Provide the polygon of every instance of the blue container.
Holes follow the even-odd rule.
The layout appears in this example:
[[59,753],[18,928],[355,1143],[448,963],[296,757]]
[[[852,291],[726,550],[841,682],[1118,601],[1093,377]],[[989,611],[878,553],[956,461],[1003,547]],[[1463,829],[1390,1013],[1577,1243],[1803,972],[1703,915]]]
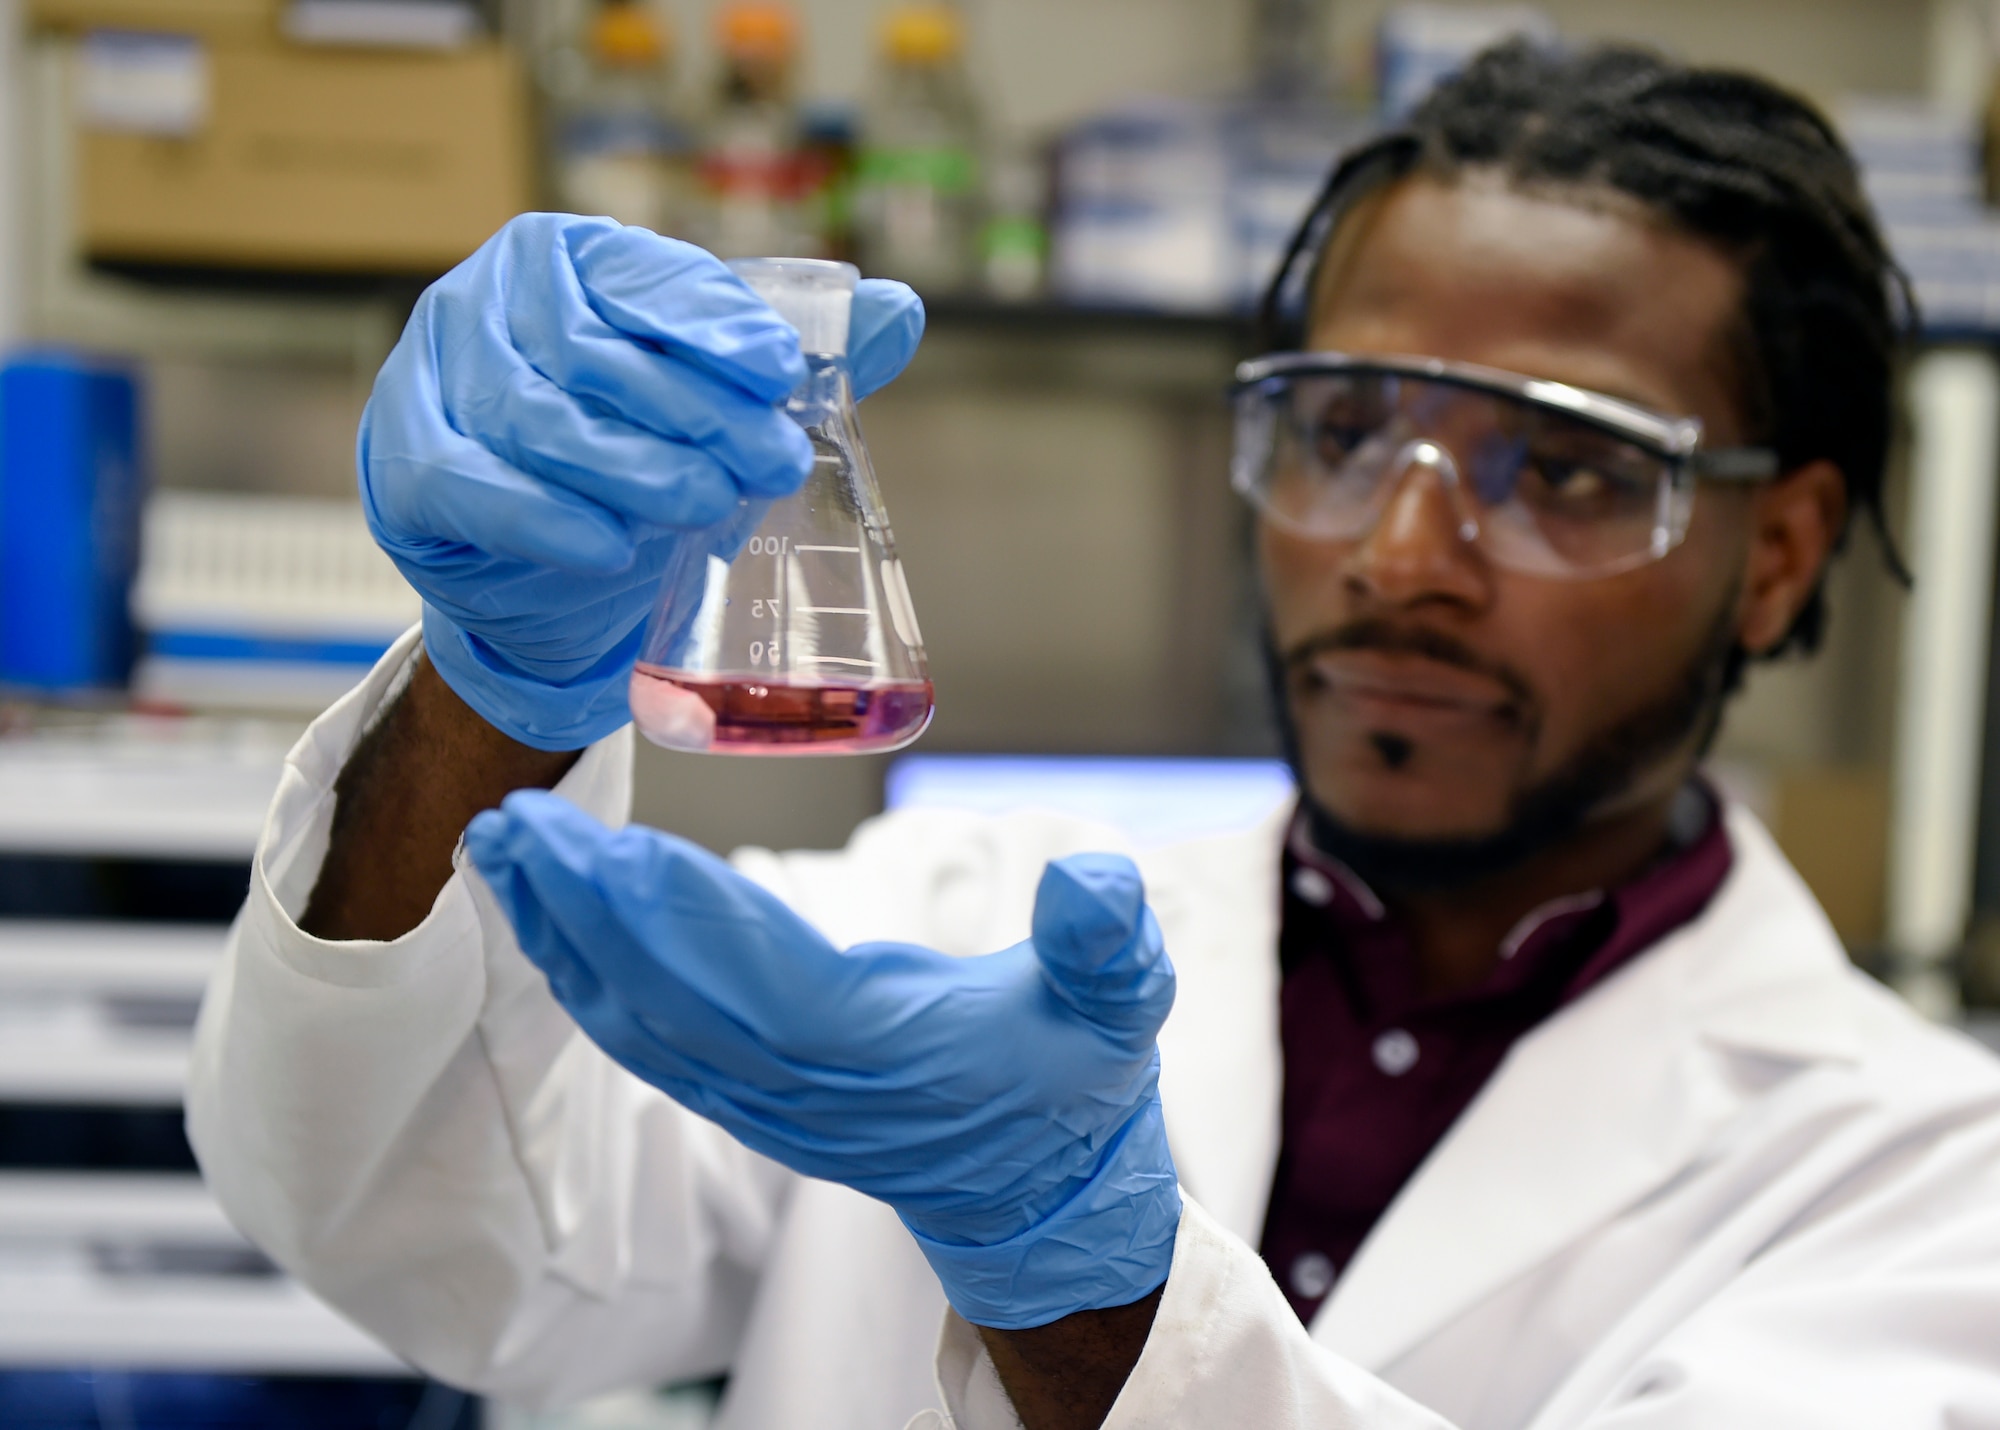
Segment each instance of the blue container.
[[0,371],[0,684],[56,693],[120,686],[128,675],[136,651],[128,599],[138,559],[139,517],[146,479],[139,446],[139,399],[136,379],[128,368],[81,354],[44,350],[18,353]]

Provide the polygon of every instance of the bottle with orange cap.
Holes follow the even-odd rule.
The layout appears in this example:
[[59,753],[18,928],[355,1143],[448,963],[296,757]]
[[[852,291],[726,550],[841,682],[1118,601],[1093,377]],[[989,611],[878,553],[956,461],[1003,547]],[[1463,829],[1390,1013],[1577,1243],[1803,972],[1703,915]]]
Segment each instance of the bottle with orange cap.
[[868,272],[903,280],[926,292],[950,292],[968,287],[975,273],[981,204],[979,173],[980,126],[964,63],[964,24],[957,7],[942,0],[907,0],[888,11],[882,26],[882,66],[879,84],[866,111],[854,210],[855,236],[861,263]]
[[791,89],[800,39],[795,12],[777,0],[726,0],[716,14],[716,42],[721,68],[717,98],[705,128],[700,164],[701,218],[699,241],[722,257],[822,256],[823,241],[810,225],[810,167],[802,157],[799,118]]
[[691,134],[677,115],[672,86],[672,34],[660,12],[645,0],[598,0],[588,20],[576,65],[559,92],[551,95],[553,180],[559,207],[571,212],[606,215],[662,233],[674,233],[686,227],[693,149]]

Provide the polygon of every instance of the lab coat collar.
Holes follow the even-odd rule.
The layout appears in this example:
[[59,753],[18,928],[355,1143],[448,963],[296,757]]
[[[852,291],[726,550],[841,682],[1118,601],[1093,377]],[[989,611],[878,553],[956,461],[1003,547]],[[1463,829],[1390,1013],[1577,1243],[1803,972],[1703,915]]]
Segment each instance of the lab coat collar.
[[1704,1149],[1749,1096],[1728,1067],[1731,1054],[1744,1053],[1798,1065],[1860,1056],[1844,953],[1817,905],[1754,816],[1735,806],[1726,812],[1737,860],[1706,911],[1522,1039],[1377,1225],[1313,1323],[1314,1339],[1377,1371],[1484,1297],[1557,1253],[1673,1176]]
[[1289,802],[1254,831],[1149,851],[1139,861],[1178,976],[1175,1007],[1160,1035],[1162,1100],[1168,1135],[1181,1182],[1215,1220],[1254,1246],[1259,1239],[1281,1137],[1282,1055],[1280,1044],[1278,943],[1282,846],[1290,820]]

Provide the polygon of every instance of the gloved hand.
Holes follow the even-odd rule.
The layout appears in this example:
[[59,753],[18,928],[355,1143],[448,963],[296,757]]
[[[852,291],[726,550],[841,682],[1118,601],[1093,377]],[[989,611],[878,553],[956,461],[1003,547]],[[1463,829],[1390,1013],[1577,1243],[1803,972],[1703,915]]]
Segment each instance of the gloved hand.
[[1133,1303],[1167,1279],[1181,1204],[1158,1098],[1156,1034],[1172,1003],[1175,979],[1135,867],[1117,855],[1078,855],[1048,865],[1038,892],[1030,941],[987,956],[959,959],[909,944],[861,944],[842,953],[774,897],[696,846],[642,826],[611,832],[556,796],[522,791],[471,821],[466,846],[555,995],[589,1036],[626,1068],[754,1149],[808,1176],[843,1183],[892,1206],[913,1233],[957,1311],[974,1323],[1007,1330],[1042,1325],[1074,1312]]
[[[361,501],[373,535],[423,598],[425,647],[441,675],[483,718],[518,740],[550,751],[583,747],[627,722],[626,683],[661,574],[682,535],[727,517],[741,499],[788,495],[810,470],[810,441],[777,407],[806,374],[794,330],[704,250],[606,219],[532,213],[515,219],[423,295],[377,379],[356,444]],[[879,389],[908,363],[924,330],[921,301],[903,285],[870,279],[856,293],[849,356],[857,395]]]

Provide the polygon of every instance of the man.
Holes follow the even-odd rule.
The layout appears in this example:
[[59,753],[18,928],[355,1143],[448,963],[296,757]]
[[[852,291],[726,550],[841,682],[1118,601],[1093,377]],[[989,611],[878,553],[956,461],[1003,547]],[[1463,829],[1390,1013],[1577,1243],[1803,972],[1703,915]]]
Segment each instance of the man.
[[[1562,57],[1517,45],[1492,52],[1336,174],[1271,296],[1277,353],[1244,371],[1235,481],[1256,504],[1275,684],[1302,791],[1298,817],[1255,835],[1119,859],[1101,832],[1051,818],[885,817],[838,854],[739,854],[735,870],[657,832],[625,829],[630,755],[622,703],[634,632],[672,545],[741,498],[795,486],[805,455],[773,408],[800,372],[780,325],[702,254],[594,220],[522,219],[425,298],[377,387],[359,444],[363,495],[379,537],[426,597],[426,621],[294,753],[200,1038],[189,1127],[224,1205],[280,1262],[432,1374],[508,1397],[556,1402],[607,1387],[729,1371],[728,1426],[894,1426],[935,1401],[958,1427],[1025,1426],[1930,1427],[2000,1424],[2000,1074],[1974,1046],[1922,1023],[1849,969],[1824,919],[1759,827],[1694,776],[1743,661],[1817,638],[1823,570],[1855,507],[1878,521],[1896,333],[1888,262],[1844,151],[1816,115],[1763,84],[1614,50]],[[921,323],[902,289],[864,284],[849,349],[864,391],[898,371]]]

